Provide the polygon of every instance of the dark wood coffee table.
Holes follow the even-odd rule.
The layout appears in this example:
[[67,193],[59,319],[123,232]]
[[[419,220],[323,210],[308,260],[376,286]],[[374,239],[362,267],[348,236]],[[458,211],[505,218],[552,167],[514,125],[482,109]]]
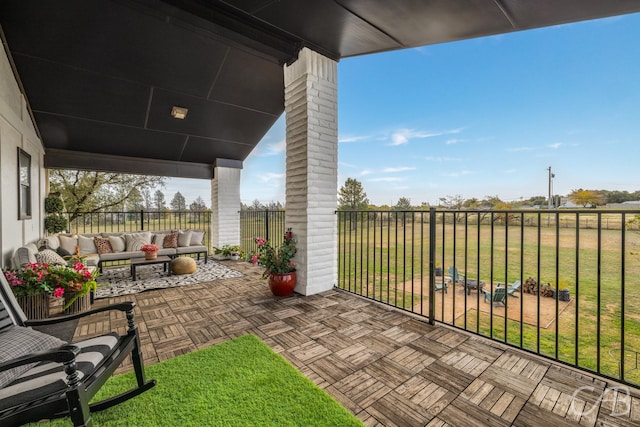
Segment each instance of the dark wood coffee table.
[[468,295],[472,294],[471,293],[471,290],[474,289],[479,292],[482,290],[485,284],[484,282],[476,280],[477,279],[466,279],[466,290]]
[[136,258],[131,260],[130,265],[131,275],[134,281],[136,281],[136,271],[137,267],[147,265],[163,264],[163,271],[169,273],[167,274],[172,275],[171,264],[172,259],[167,256],[158,256],[156,259],[148,260],[144,258]]

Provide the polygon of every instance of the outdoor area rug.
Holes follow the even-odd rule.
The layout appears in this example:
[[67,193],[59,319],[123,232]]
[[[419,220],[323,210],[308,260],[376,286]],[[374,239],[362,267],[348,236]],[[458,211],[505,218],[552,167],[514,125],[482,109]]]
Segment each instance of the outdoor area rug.
[[168,273],[163,271],[163,266],[159,264],[144,266],[138,266],[136,270],[137,280],[133,282],[129,266],[118,267],[106,269],[98,279],[98,287],[94,297],[98,299],[138,293],[154,289],[161,289],[214,281],[224,279],[242,277],[242,273],[214,261],[209,260],[206,264],[202,261],[196,261],[197,269],[195,273],[183,275],[174,275],[168,276]]
[[[262,427],[299,426],[321,426],[334,427],[364,426],[353,414],[301,373],[285,359],[254,335],[246,335],[229,341],[145,367],[146,377],[156,379],[157,384],[154,388],[119,405],[92,415],[94,426],[134,426],[138,427],[175,426],[220,426],[233,427],[258,426]],[[120,393],[135,384],[135,372],[129,372],[109,379],[95,398],[100,399]],[[70,426],[69,417],[46,424],[33,424],[39,426]]]

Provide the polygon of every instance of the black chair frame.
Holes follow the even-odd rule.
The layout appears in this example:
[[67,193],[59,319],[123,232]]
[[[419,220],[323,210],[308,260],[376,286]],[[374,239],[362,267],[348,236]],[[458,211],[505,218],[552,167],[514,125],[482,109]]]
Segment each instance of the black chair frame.
[[[28,355],[0,364],[0,372],[19,366],[36,362],[57,362],[63,364],[66,375],[67,389],[62,393],[58,392],[45,396],[38,396],[37,400],[4,409],[0,413],[0,426],[12,426],[40,420],[69,416],[75,426],[92,426],[91,413],[103,410],[127,400],[155,386],[156,380],[145,380],[144,367],[138,330],[134,322],[134,302],[125,302],[97,308],[81,313],[40,320],[28,320],[14,297],[6,280],[4,274],[0,274],[0,331],[13,325],[26,327],[30,326],[35,327],[56,324],[81,318],[97,313],[115,310],[125,312],[127,321],[127,333],[119,338],[111,353],[98,364],[89,375],[79,378],[75,360],[80,351],[78,347],[71,344],[52,350]],[[95,403],[88,403],[129,354],[131,355],[137,383],[136,387],[123,393]]]

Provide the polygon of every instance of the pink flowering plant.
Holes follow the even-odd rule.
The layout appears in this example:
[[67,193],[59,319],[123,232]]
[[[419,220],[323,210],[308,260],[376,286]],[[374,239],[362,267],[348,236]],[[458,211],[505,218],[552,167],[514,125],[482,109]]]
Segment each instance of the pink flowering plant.
[[153,244],[145,244],[139,249],[142,251],[146,253],[151,253],[158,252],[160,248],[157,245]]
[[3,271],[5,276],[15,296],[25,296],[45,294],[49,294],[57,298],[65,298],[65,308],[69,307],[76,299],[96,289],[97,285],[96,278],[100,274],[96,271],[92,272],[81,262],[75,262],[70,266],[39,262],[26,264],[19,269]]
[[257,264],[266,267],[262,278],[266,278],[273,274],[284,274],[296,271],[296,266],[292,259],[296,252],[296,241],[290,227],[285,233],[283,242],[278,249],[274,248],[267,240],[261,237],[254,239],[258,248],[258,252],[252,255],[250,260],[253,264]]

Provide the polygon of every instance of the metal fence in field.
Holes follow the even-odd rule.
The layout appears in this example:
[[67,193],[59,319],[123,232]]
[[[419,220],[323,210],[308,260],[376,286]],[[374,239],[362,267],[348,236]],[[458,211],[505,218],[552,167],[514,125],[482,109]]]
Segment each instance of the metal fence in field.
[[269,240],[274,247],[279,247],[282,243],[284,239],[285,227],[285,210],[241,210],[240,217],[241,248],[245,254],[251,254],[257,252],[257,247],[255,241],[256,238],[261,237]]
[[453,211],[431,209],[427,211],[338,211],[338,287],[424,317],[431,322],[441,322],[582,369],[632,384],[640,384],[637,356],[640,348],[640,232],[635,221],[638,211],[553,210]]
[[211,249],[211,211],[205,211],[198,212],[192,211],[173,211],[161,212],[140,210],[142,211],[114,212],[82,212],[75,215],[64,213],[69,222],[69,232],[73,234],[78,233],[120,232],[124,233],[145,230],[151,231],[170,230],[184,230],[189,229],[205,231],[204,245]]

